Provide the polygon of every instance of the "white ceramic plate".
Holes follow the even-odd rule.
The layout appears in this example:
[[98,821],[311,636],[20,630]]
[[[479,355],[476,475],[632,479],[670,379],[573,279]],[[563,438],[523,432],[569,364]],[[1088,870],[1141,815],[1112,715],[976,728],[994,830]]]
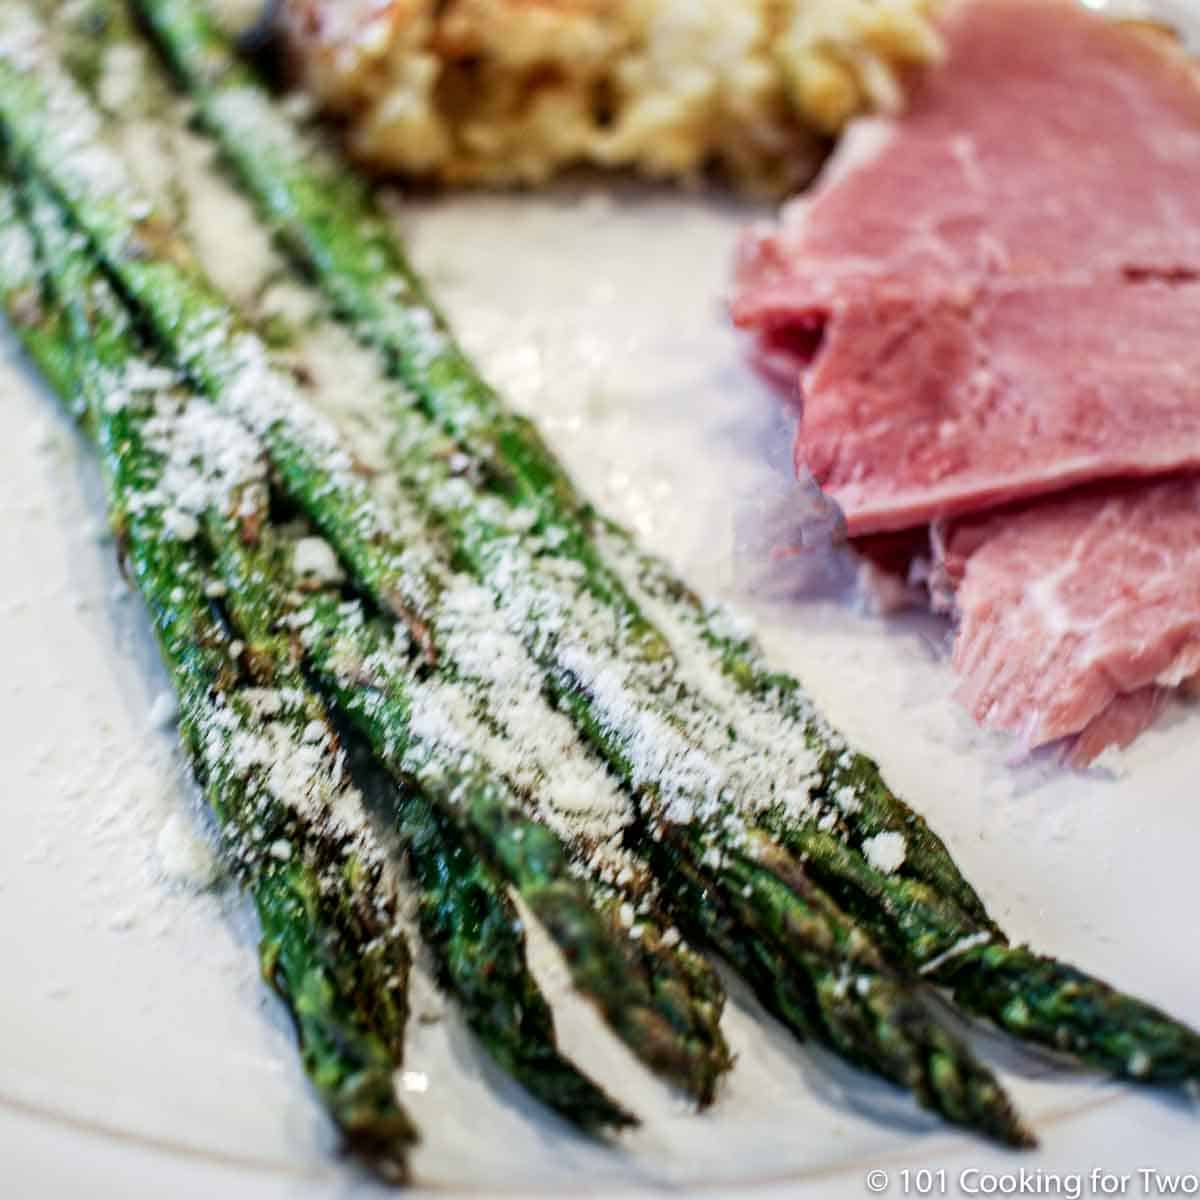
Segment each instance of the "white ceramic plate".
[[[1199,839],[1200,712],[1180,707],[1106,768],[1071,775],[1042,760],[1014,764],[1007,742],[979,733],[952,702],[945,628],[931,621],[880,622],[831,599],[798,601],[794,576],[756,571],[744,534],[786,518],[788,439],[776,407],[743,365],[720,304],[737,230],[757,213],[700,198],[648,192],[619,195],[585,186],[546,197],[457,197],[406,205],[400,218],[418,261],[492,379],[538,419],[590,493],[703,584],[751,612],[776,660],[800,673],[829,715],[881,762],[891,782],[930,818],[1011,935],[1074,961],[1200,1026],[1200,944],[1194,936],[1194,869]],[[372,1193],[373,1184],[331,1158],[332,1137],[299,1072],[286,1020],[256,976],[252,921],[226,888],[207,887],[201,816],[156,699],[166,685],[137,607],[101,534],[98,482],[84,447],[7,342],[0,363],[6,436],[0,444],[0,664],[0,794],[5,798],[0,862],[0,1194],[19,1196],[346,1196]],[[647,1117],[645,1127],[610,1151],[592,1146],[533,1108],[480,1055],[452,1012],[419,976],[407,1063],[408,1101],[426,1137],[414,1163],[421,1179],[443,1190],[584,1193],[685,1185],[713,1191],[863,1196],[869,1168],[888,1172],[884,1194],[904,1195],[904,1170],[931,1169],[933,1193],[969,1194],[988,1180],[965,1169],[1079,1178],[1085,1196],[1093,1169],[1130,1175],[1124,1195],[1153,1194],[1139,1169],[1200,1172],[1196,1119],[1185,1100],[1136,1093],[1017,1054],[991,1037],[984,1044],[1044,1139],[1041,1152],[1017,1157],[947,1131],[896,1094],[795,1043],[735,986],[726,1025],[739,1060],[711,1111],[697,1117],[645,1075],[565,990],[553,954],[537,952],[537,965],[556,1001],[564,1046]],[[211,183],[191,215],[210,269],[238,294],[250,295],[267,261],[243,211]],[[360,392],[361,364],[340,349],[309,364],[331,394]]]

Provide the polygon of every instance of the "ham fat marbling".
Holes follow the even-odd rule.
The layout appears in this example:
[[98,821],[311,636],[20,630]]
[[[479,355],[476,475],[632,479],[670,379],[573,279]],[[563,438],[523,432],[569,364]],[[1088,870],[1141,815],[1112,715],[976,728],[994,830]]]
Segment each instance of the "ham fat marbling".
[[1110,21],[1069,0],[963,0],[945,16],[947,61],[916,84],[905,115],[862,122],[850,132],[814,189],[785,208],[778,226],[747,234],[739,258],[732,315],[751,334],[755,360],[803,404],[795,458],[842,507],[851,536],[883,534],[937,522],[945,555],[939,575],[954,591],[960,623],[954,655],[963,699],[981,722],[1018,733],[1031,745],[1065,738],[1073,761],[1085,762],[1110,743],[1125,744],[1156,716],[1169,690],[1200,669],[1200,549],[1200,487],[1193,478],[1131,483],[1200,469],[1200,89],[1194,64],[1164,35]]

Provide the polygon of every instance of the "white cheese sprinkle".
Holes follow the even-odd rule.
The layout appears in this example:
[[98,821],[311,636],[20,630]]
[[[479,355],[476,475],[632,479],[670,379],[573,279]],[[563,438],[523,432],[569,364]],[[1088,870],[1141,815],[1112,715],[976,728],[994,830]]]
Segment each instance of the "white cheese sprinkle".
[[886,831],[864,840],[862,849],[869,863],[876,869],[886,874],[891,874],[898,870],[905,860],[907,848],[906,841],[902,834],[892,831]]
[[293,551],[293,568],[297,575],[322,583],[338,584],[344,580],[345,575],[333,549],[323,538],[312,536],[297,539]]

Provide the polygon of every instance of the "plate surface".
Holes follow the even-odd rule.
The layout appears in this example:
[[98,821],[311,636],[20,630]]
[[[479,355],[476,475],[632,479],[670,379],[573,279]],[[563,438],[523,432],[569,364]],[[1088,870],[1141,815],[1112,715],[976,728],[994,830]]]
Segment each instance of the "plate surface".
[[[799,673],[830,718],[883,765],[890,782],[930,819],[1011,935],[1074,961],[1200,1025],[1200,948],[1191,918],[1199,827],[1200,713],[1180,706],[1127,752],[1086,773],[1065,773],[1044,759],[1014,763],[1008,742],[979,732],[952,701],[946,627],[931,620],[881,621],[847,607],[837,595],[802,599],[799,566],[763,570],[763,544],[785,537],[792,517],[788,427],[777,406],[745,368],[720,306],[737,230],[760,213],[704,198],[578,185],[546,197],[455,197],[404,204],[398,216],[418,263],[492,379],[540,422],[588,492],[702,584],[752,615],[775,660]],[[349,1196],[376,1190],[330,1157],[331,1135],[299,1075],[285,1018],[256,977],[252,922],[235,896],[212,879],[201,817],[158,700],[166,682],[103,532],[98,482],[85,448],[6,340],[0,360],[7,433],[0,445],[0,663],[0,759],[8,836],[0,840],[0,1156],[14,1195]],[[903,1167],[945,1168],[950,1195],[982,1184],[963,1169],[1065,1173],[1104,1170],[1131,1175],[1124,1195],[1154,1194],[1138,1168],[1196,1172],[1197,1122],[1187,1103],[1117,1088],[986,1042],[1043,1137],[1044,1150],[1017,1157],[947,1132],[894,1093],[793,1042],[735,986],[726,1029],[739,1058],[712,1111],[696,1117],[644,1075],[563,987],[561,964],[540,948],[536,965],[555,997],[563,1044],[648,1119],[614,1151],[591,1146],[528,1105],[487,1063],[422,976],[418,981],[405,1084],[425,1140],[415,1162],[418,1176],[443,1190],[596,1194],[680,1183],[713,1191],[862,1196],[869,1167],[889,1172],[886,1194],[903,1195]],[[239,206],[211,179],[189,215],[209,269],[239,296],[250,297],[271,261]],[[308,365],[347,428],[370,416],[365,359],[338,344],[314,352]]]

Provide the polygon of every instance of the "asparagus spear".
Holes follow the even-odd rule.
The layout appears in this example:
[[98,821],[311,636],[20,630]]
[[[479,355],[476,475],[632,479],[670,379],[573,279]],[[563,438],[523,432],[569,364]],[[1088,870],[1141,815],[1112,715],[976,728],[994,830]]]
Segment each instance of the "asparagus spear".
[[[554,665],[554,661],[552,660],[547,664],[548,669]],[[485,536],[490,532],[485,529],[484,531]]]
[[[303,406],[302,398],[267,366],[261,347],[250,335],[236,332],[236,320],[194,270],[152,252],[144,241],[132,251],[138,202],[130,198],[119,161],[105,156],[94,143],[98,130],[94,115],[52,62],[42,61],[37,80],[14,64],[12,53],[0,60],[0,110],[12,145],[28,167],[45,175],[172,352],[219,403],[267,433],[268,450],[292,495],[320,524],[322,499],[339,492],[341,481],[320,454],[331,449],[289,410]],[[643,795],[656,798],[655,820],[671,825],[737,821],[720,802],[720,770],[677,737],[668,737],[669,708],[629,701],[621,676],[625,665],[595,656],[601,646],[561,638],[562,596],[531,576],[532,590],[517,587],[518,543],[479,506],[466,505],[458,488],[446,487],[425,495],[430,505],[442,505],[459,552],[510,609],[533,657],[542,664],[548,685],[615,769]],[[400,560],[397,546],[373,511],[361,506],[357,514],[368,521],[368,537],[349,522],[325,520],[327,532],[372,598],[389,608],[390,595],[380,592],[381,564]],[[947,1117],[981,1127],[1003,1129],[1014,1143],[1026,1139],[997,1085],[971,1090],[988,1110],[962,1110],[959,1088],[943,1069],[928,1078],[934,1085],[925,1094]],[[287,474],[297,470],[293,448],[299,443],[322,483],[319,492]],[[987,1078],[966,1049],[944,1036],[942,1042],[970,1075]],[[61,121],[65,109],[72,119],[71,133],[88,135],[91,159],[82,162]],[[720,849],[696,835],[687,846],[702,858]],[[267,393],[266,402],[247,402],[250,386]],[[347,488],[335,497],[334,509],[344,511]],[[429,637],[428,621],[417,621],[419,636]],[[658,792],[668,784],[673,795],[662,804]],[[874,1048],[864,1045],[863,1060],[873,1061]],[[727,890],[731,884],[717,875],[713,881]],[[797,913],[794,930],[807,929]],[[875,1062],[876,1069],[888,1072],[888,1064]]]
[[[343,714],[363,734],[377,758],[404,785],[412,785],[439,809],[436,819],[456,825],[472,850],[512,883],[566,955],[576,986],[596,1004],[609,1024],[653,1068],[708,1103],[718,1077],[731,1061],[719,1030],[720,988],[714,976],[704,996],[686,990],[672,954],[665,950],[654,957],[651,971],[629,949],[628,931],[605,920],[603,901],[576,875],[563,848],[549,829],[526,816],[520,799],[497,772],[466,747],[456,727],[470,694],[446,681],[422,680],[405,647],[396,648],[395,638],[366,620],[358,603],[327,594],[300,595],[292,573],[290,548],[262,530],[252,544],[229,528],[215,531],[223,570],[237,604],[256,612],[287,613],[290,596],[301,601],[290,621],[298,630],[304,660]],[[265,626],[255,630],[255,646],[279,642],[279,633]]]
[[[434,657],[428,622],[437,585],[424,551],[402,543],[392,524],[370,496],[329,426],[313,414],[291,380],[271,366],[260,340],[242,329],[236,316],[176,247],[172,254],[155,254],[143,232],[154,225],[150,207],[134,192],[119,158],[104,148],[97,114],[37,42],[37,25],[19,7],[4,14],[10,23],[9,54],[0,53],[0,105],[11,148],[27,167],[45,177],[172,354],[224,412],[247,423],[261,438],[284,491],[310,516],[351,567],[356,582],[385,610],[402,613],[427,658]],[[663,1050],[636,1021],[626,1020],[618,1031],[638,1040],[630,1046],[653,1066]],[[21,69],[26,51],[38,65],[38,78]],[[403,585],[416,608],[396,602],[397,587]]]
[[424,937],[433,950],[443,985],[457,997],[469,1024],[499,1065],[540,1101],[586,1131],[632,1125],[638,1122],[561,1055],[556,1047],[552,1013],[526,966],[523,931],[500,876],[475,854],[449,823],[416,792],[405,794],[394,789],[391,794],[400,802],[392,814],[409,849],[414,871],[421,888],[419,919]]
[[[520,925],[500,881],[470,854],[418,794],[398,797],[402,823],[423,888],[421,911],[423,929],[434,943],[444,977],[461,1000],[470,1023],[502,1066],[544,1101],[584,1128],[628,1124],[633,1120],[556,1052],[550,1011],[526,967]],[[307,733],[325,721],[323,710],[292,662],[289,647],[270,634],[271,614],[266,605],[269,597],[226,569],[226,603],[245,647],[240,654],[259,681],[266,679],[278,693],[308,699],[298,712]],[[259,505],[248,506],[244,497],[232,497],[226,511],[211,510],[205,520],[209,528],[219,530],[222,543],[240,545],[264,526]],[[357,935],[364,975],[369,975],[378,956],[374,935],[351,913],[347,934]],[[76,268],[68,282],[81,293],[96,285],[95,265],[66,262]],[[403,1020],[395,1028],[394,1053],[400,1055]],[[295,936],[285,927],[276,939],[284,946]],[[129,355],[128,346],[114,346],[115,355]],[[262,487],[255,471],[252,489]],[[59,246],[60,259],[66,256],[67,247]]]
[[[337,745],[323,732],[313,737],[313,708],[266,681],[249,679],[229,634],[214,614],[207,588],[208,570],[163,486],[169,463],[160,448],[165,436],[153,427],[173,401],[158,393],[164,376],[134,355],[131,332],[114,298],[82,262],[53,212],[35,192],[31,205],[51,293],[42,298],[33,271],[32,247],[7,188],[1,201],[0,285],[11,319],[27,347],[100,450],[110,516],[134,579],[149,609],[153,630],[177,695],[184,744],[216,818],[225,848],[260,916],[262,972],[293,1014],[305,1070],[348,1144],[389,1176],[402,1177],[415,1131],[396,1099],[391,1076],[401,1057],[409,960],[383,858],[361,818],[359,796],[340,775]],[[255,751],[270,745],[306,764],[283,779],[272,776],[271,762]]]
[[601,517],[582,497],[529,421],[511,412],[462,352],[364,187],[312,144],[297,137],[257,86],[250,72],[236,63],[198,0],[135,0],[198,104],[200,115],[286,245],[310,268],[361,338],[377,346],[429,413],[456,437],[515,502],[531,506],[555,531],[560,550],[584,564],[591,587],[621,608],[621,616],[652,655],[667,653],[658,633],[628,600],[625,580],[609,567],[635,555],[641,583],[674,606],[685,623],[695,625],[710,656],[741,690],[775,709],[819,758],[818,771],[827,792],[853,788],[859,802],[848,824],[861,839],[887,831],[903,833],[908,844],[906,872],[934,884],[980,921],[991,926],[983,906],[927,824],[887,788],[871,760],[849,752],[841,738],[817,717],[797,681],[767,668],[752,641],[736,635],[657,559],[640,552],[627,535]]
[[[445,789],[438,775],[398,771],[400,786],[390,788],[389,815],[399,828],[421,888],[419,914],[422,930],[435,955],[441,978],[460,1001],[467,1021],[499,1064],[543,1102],[586,1130],[636,1122],[557,1052],[550,1009],[526,966],[523,934],[503,879],[479,854],[479,847],[465,838],[454,819],[457,802],[440,812],[429,799]],[[247,641],[248,652],[284,671],[297,672],[303,659],[316,666],[323,657],[313,649],[314,618],[311,597],[290,624],[286,621],[301,594],[289,568],[290,549],[270,526],[259,525],[249,537],[235,524],[214,513],[206,523],[234,618]],[[341,689],[326,687],[345,715],[372,708],[365,662],[398,661],[381,643],[347,665],[352,677]],[[588,981],[597,995],[611,995],[620,969],[596,970],[605,950],[576,935],[571,944],[582,944],[592,966]],[[319,608],[335,630],[348,619],[347,604],[323,595]],[[529,851],[543,831],[525,821],[515,833],[530,834]],[[612,1019],[624,1020],[625,1008],[613,998]]]
[[1187,1085],[1200,1078],[1200,1036],[1159,1009],[1112,988],[1084,972],[1020,946],[999,942],[971,946],[922,968],[928,977],[951,989],[955,1001],[969,1011],[987,1015],[1012,1034],[1076,1056],[1129,1081]]
[[958,1004],[968,1012],[988,1018],[1013,1035],[1074,1056],[1115,1075],[1136,1081],[1168,1084],[1200,1079],[1200,1035],[1151,1005],[1123,993],[1072,966],[1012,944],[923,883],[886,873],[848,852],[838,839],[825,832],[793,826],[778,832],[779,841],[804,857],[814,876],[910,970],[950,990]]
[[[859,1065],[885,1076],[911,1091],[921,1104],[962,1125],[978,1128],[996,1139],[1015,1146],[1032,1146],[1035,1141],[1022,1127],[992,1075],[963,1053],[961,1047],[935,1022],[917,996],[881,964],[872,946],[841,922],[839,914],[816,893],[807,911],[797,908],[792,890],[745,858],[724,865],[727,872],[746,881],[742,895],[714,888],[685,854],[677,854],[664,838],[655,848],[656,867],[681,899],[681,921],[720,949],[746,979],[767,1008],[794,1031],[811,1033]],[[856,942],[852,954],[838,962],[812,948],[819,941]],[[745,930],[769,929],[780,925],[789,936],[748,938]],[[798,938],[792,933],[798,919],[812,927]]]
[[[236,63],[195,0],[137,0],[232,164],[285,241],[320,281],[362,339],[379,346],[428,412],[456,437],[494,487],[540,514],[539,532],[553,528],[561,554],[582,564],[595,596],[608,599],[651,657],[665,653],[654,628],[669,634],[670,644],[717,667],[747,707],[775,717],[782,735],[805,744],[816,758],[811,803],[801,815],[777,806],[768,823],[780,839],[806,855],[818,878],[859,900],[854,912],[891,943],[899,960],[954,988],[959,1002],[1025,1038],[1064,1048],[1115,1073],[1157,1082],[1196,1076],[1196,1034],[1152,1008],[1066,965],[1009,945],[933,830],[886,786],[874,762],[852,750],[817,714],[797,680],[770,668],[754,640],[721,610],[705,604],[662,560],[641,550],[625,532],[601,516],[581,497],[532,426],[509,412],[459,348],[366,192],[293,131]],[[901,836],[906,850],[897,879],[875,871],[859,851],[881,833]],[[1032,1002],[1019,1004],[1023,973]]]
[[[605,628],[602,612],[591,611],[586,587],[571,605],[520,541],[469,491],[439,477],[443,461],[426,447],[410,459],[416,487],[481,578],[492,581],[495,599],[543,667],[548,686],[615,772],[638,797],[647,835],[633,840],[665,885],[662,896],[681,925],[715,945],[740,969],[766,1004],[798,1033],[818,1036],[849,1058],[911,1089],[919,1100],[950,1118],[1020,1146],[1028,1140],[993,1077],[950,1035],[939,1028],[912,987],[892,975],[866,934],[808,879],[800,864],[732,810],[721,796],[729,781],[718,764],[721,730],[710,730],[711,755],[674,729],[671,706],[648,703],[645,697],[664,692],[674,704],[687,697],[665,677],[632,678],[656,666],[610,654],[599,631]],[[840,986],[852,961],[856,988]]]

